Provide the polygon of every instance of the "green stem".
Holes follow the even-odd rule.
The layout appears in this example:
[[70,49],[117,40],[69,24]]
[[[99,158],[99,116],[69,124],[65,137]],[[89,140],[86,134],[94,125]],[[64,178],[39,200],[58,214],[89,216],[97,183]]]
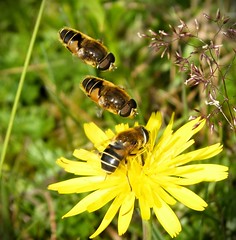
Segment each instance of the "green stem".
[[37,18],[34,28],[31,40],[29,46],[27,54],[25,60],[24,65],[20,79],[18,88],[16,94],[14,102],[11,113],[7,130],[3,145],[0,161],[0,178],[2,174],[2,168],[5,158],[9,141],[13,125],[16,113],[17,108],[22,90],[25,79],[26,74],[29,63],[32,53],[33,48],[37,34],[39,27],[43,11],[46,0],[42,0],[41,4]]
[[151,220],[147,221],[149,220],[143,220],[142,218],[143,237],[143,240],[151,240],[152,238],[152,233],[151,224]]

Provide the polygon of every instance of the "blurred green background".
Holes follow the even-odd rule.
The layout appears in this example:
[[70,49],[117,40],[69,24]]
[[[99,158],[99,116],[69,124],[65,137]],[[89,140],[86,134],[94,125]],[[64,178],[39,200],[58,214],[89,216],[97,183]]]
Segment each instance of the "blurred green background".
[[[79,85],[86,75],[94,75],[104,78],[124,87],[139,105],[139,115],[135,119],[144,125],[152,111],[161,111],[167,124],[172,112],[176,113],[176,126],[185,123],[191,115],[201,115],[193,109],[199,110],[205,114],[212,114],[211,122],[214,126],[214,132],[208,124],[195,138],[198,147],[202,147],[221,141],[224,146],[224,151],[209,162],[229,165],[230,173],[228,180],[216,183],[202,183],[192,188],[210,204],[204,212],[196,212],[178,204],[174,209],[180,218],[183,229],[177,239],[236,239],[236,206],[234,202],[236,197],[235,183],[236,177],[236,157],[235,131],[230,126],[219,110],[205,104],[206,92],[199,88],[190,88],[183,84],[187,76],[179,71],[174,62],[174,55],[170,58],[162,57],[149,46],[151,38],[139,38],[137,32],[149,34],[148,29],[158,32],[160,30],[170,31],[169,25],[177,27],[180,19],[193,27],[194,19],[198,19],[206,41],[210,42],[212,35],[205,28],[208,20],[203,17],[203,13],[215,16],[217,9],[230,18],[229,26],[236,22],[236,1],[197,1],[148,0],[144,1],[101,1],[97,0],[80,1],[76,0],[66,1],[51,0],[46,3],[19,103],[2,171],[0,199],[0,239],[87,239],[99,225],[105,213],[105,208],[93,214],[84,213],[80,215],[62,220],[61,217],[81,199],[82,195],[61,195],[47,190],[48,184],[73,177],[60,169],[55,163],[56,159],[61,156],[72,158],[72,153],[75,148],[85,148],[89,146],[83,130],[83,123],[93,121],[103,129],[112,128],[121,121],[133,124],[134,120],[124,119],[106,112],[99,116],[100,109],[81,92]],[[32,0],[0,1],[0,22],[0,151],[2,149],[16,92],[41,1]],[[114,72],[100,72],[93,68],[84,64],[65,49],[58,40],[58,31],[65,26],[75,28],[103,42],[115,56],[117,68]],[[226,100],[221,81],[217,83],[219,98],[230,103],[233,112],[236,106],[235,83],[236,76],[233,47],[235,40],[219,42],[225,46],[221,56],[222,63],[231,67],[227,74],[228,99]],[[136,212],[127,233],[120,238],[117,234],[117,218],[97,239],[142,239],[142,222]],[[171,239],[168,235],[153,217],[152,226],[153,239]],[[190,51],[191,45],[182,43],[182,51],[186,53]],[[227,108],[223,112],[228,116]]]

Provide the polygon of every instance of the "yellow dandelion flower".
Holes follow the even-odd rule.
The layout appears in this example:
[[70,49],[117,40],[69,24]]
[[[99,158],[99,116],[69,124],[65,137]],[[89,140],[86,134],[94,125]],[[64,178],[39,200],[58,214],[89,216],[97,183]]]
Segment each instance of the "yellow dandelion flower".
[[[150,133],[148,142],[140,153],[128,156],[125,161],[121,161],[114,173],[108,174],[101,168],[101,155],[94,151],[90,151],[82,149],[78,149],[74,151],[74,155],[80,161],[73,161],[63,158],[58,159],[57,163],[68,172],[78,175],[78,177],[72,179],[49,185],[49,190],[55,190],[62,194],[91,192],[79,202],[67,213],[62,217],[70,217],[81,213],[85,211],[94,212],[110,202],[110,206],[97,230],[89,238],[93,238],[100,234],[111,222],[118,212],[118,232],[120,236],[126,232],[131,220],[134,209],[135,200],[138,201],[142,220],[149,220],[151,215],[151,210],[153,210],[158,220],[171,237],[177,236],[181,230],[181,225],[179,220],[170,206],[175,204],[178,201],[190,208],[198,211],[202,211],[207,207],[207,203],[200,197],[186,187],[203,181],[219,181],[228,177],[228,167],[215,164],[210,164],[188,163],[198,160],[202,161],[218,154],[222,151],[222,147],[219,143],[196,150],[188,152],[186,150],[195,143],[192,137],[195,134],[204,126],[205,120],[196,119],[190,121],[176,131],[172,131],[173,121],[173,117],[161,136],[158,135],[162,120],[160,113],[153,113],[147,123],[146,128]],[[84,129],[87,136],[94,145],[98,152],[102,153],[108,145],[109,141],[122,131],[129,129],[129,124],[120,124],[115,127],[115,132],[109,129],[105,132],[93,123],[84,124]]]

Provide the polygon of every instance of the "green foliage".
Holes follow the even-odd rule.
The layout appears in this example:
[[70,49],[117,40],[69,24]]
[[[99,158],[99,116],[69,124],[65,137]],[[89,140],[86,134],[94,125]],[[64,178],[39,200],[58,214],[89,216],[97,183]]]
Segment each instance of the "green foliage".
[[[153,0],[143,1],[47,1],[43,13],[19,102],[1,175],[0,214],[0,235],[2,239],[87,239],[97,227],[105,213],[105,209],[94,214],[86,213],[66,219],[60,219],[82,196],[61,195],[47,190],[48,184],[72,177],[61,171],[55,162],[58,157],[63,156],[71,157],[73,150],[84,146],[88,143],[83,131],[83,123],[94,121],[102,128],[111,128],[121,121],[120,117],[105,112],[98,118],[98,108],[81,91],[79,85],[86,74],[102,77],[126,88],[130,95],[137,100],[139,107],[138,121],[144,123],[153,111],[161,111],[167,121],[174,111],[178,123],[183,123],[192,115],[212,116],[212,120],[196,141],[201,147],[213,142],[221,141],[225,147],[223,153],[211,162],[227,165],[230,169],[229,179],[208,188],[209,184],[201,185],[195,188],[198,193],[205,198],[209,205],[206,211],[201,214],[177,205],[176,210],[181,219],[183,230],[177,239],[233,239],[235,232],[236,211],[234,202],[235,196],[235,174],[236,170],[235,157],[235,125],[233,130],[221,111],[213,106],[206,106],[207,92],[201,87],[185,87],[184,82],[187,78],[187,73],[180,72],[174,62],[174,51],[181,47],[183,56],[187,57],[199,43],[196,39],[182,42],[178,45],[172,45],[172,56],[169,60],[148,47],[151,42],[151,38],[139,38],[137,33],[148,34],[148,29],[170,31],[169,24],[177,28],[180,18],[192,26],[196,17],[204,27],[203,12],[213,16],[219,7],[226,16],[234,5],[231,1],[218,2],[213,4],[209,1],[157,1]],[[0,28],[1,32],[0,45],[0,74],[1,78],[0,99],[0,150],[4,142],[11,112],[34,26],[41,3],[35,0],[17,1],[1,1]],[[58,40],[58,31],[65,26],[75,28],[102,41],[116,57],[117,69],[113,72],[99,72],[71,55]],[[236,76],[235,65],[235,39],[222,40],[217,38],[224,47],[221,58],[222,73],[225,74],[226,94],[222,81],[215,83],[219,94],[217,99],[222,103],[222,110],[232,125],[235,124],[235,81]],[[140,218],[134,217],[128,232],[122,239],[141,239],[142,235]],[[152,239],[170,239],[153,217],[152,224]],[[111,227],[96,239],[110,239],[116,236],[116,224],[112,222]],[[211,32],[203,30],[204,37],[209,35],[205,42],[211,41]],[[133,123],[133,120],[121,119],[125,122]],[[193,112],[195,107],[200,113]],[[215,131],[211,132],[212,123]],[[236,19],[231,19],[232,25]]]

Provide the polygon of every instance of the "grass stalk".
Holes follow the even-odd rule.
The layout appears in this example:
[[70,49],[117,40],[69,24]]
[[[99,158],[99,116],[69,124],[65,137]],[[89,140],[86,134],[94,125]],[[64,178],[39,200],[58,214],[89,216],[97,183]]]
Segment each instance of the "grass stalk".
[[32,53],[35,41],[37,35],[43,12],[46,0],[42,0],[38,15],[36,21],[33,31],[29,46],[25,60],[19,83],[14,101],[14,102],[11,113],[7,130],[5,138],[3,144],[0,161],[0,179],[2,175],[2,169],[6,154],[11,134],[14,121],[19,101],[23,87],[26,75],[27,70]]

